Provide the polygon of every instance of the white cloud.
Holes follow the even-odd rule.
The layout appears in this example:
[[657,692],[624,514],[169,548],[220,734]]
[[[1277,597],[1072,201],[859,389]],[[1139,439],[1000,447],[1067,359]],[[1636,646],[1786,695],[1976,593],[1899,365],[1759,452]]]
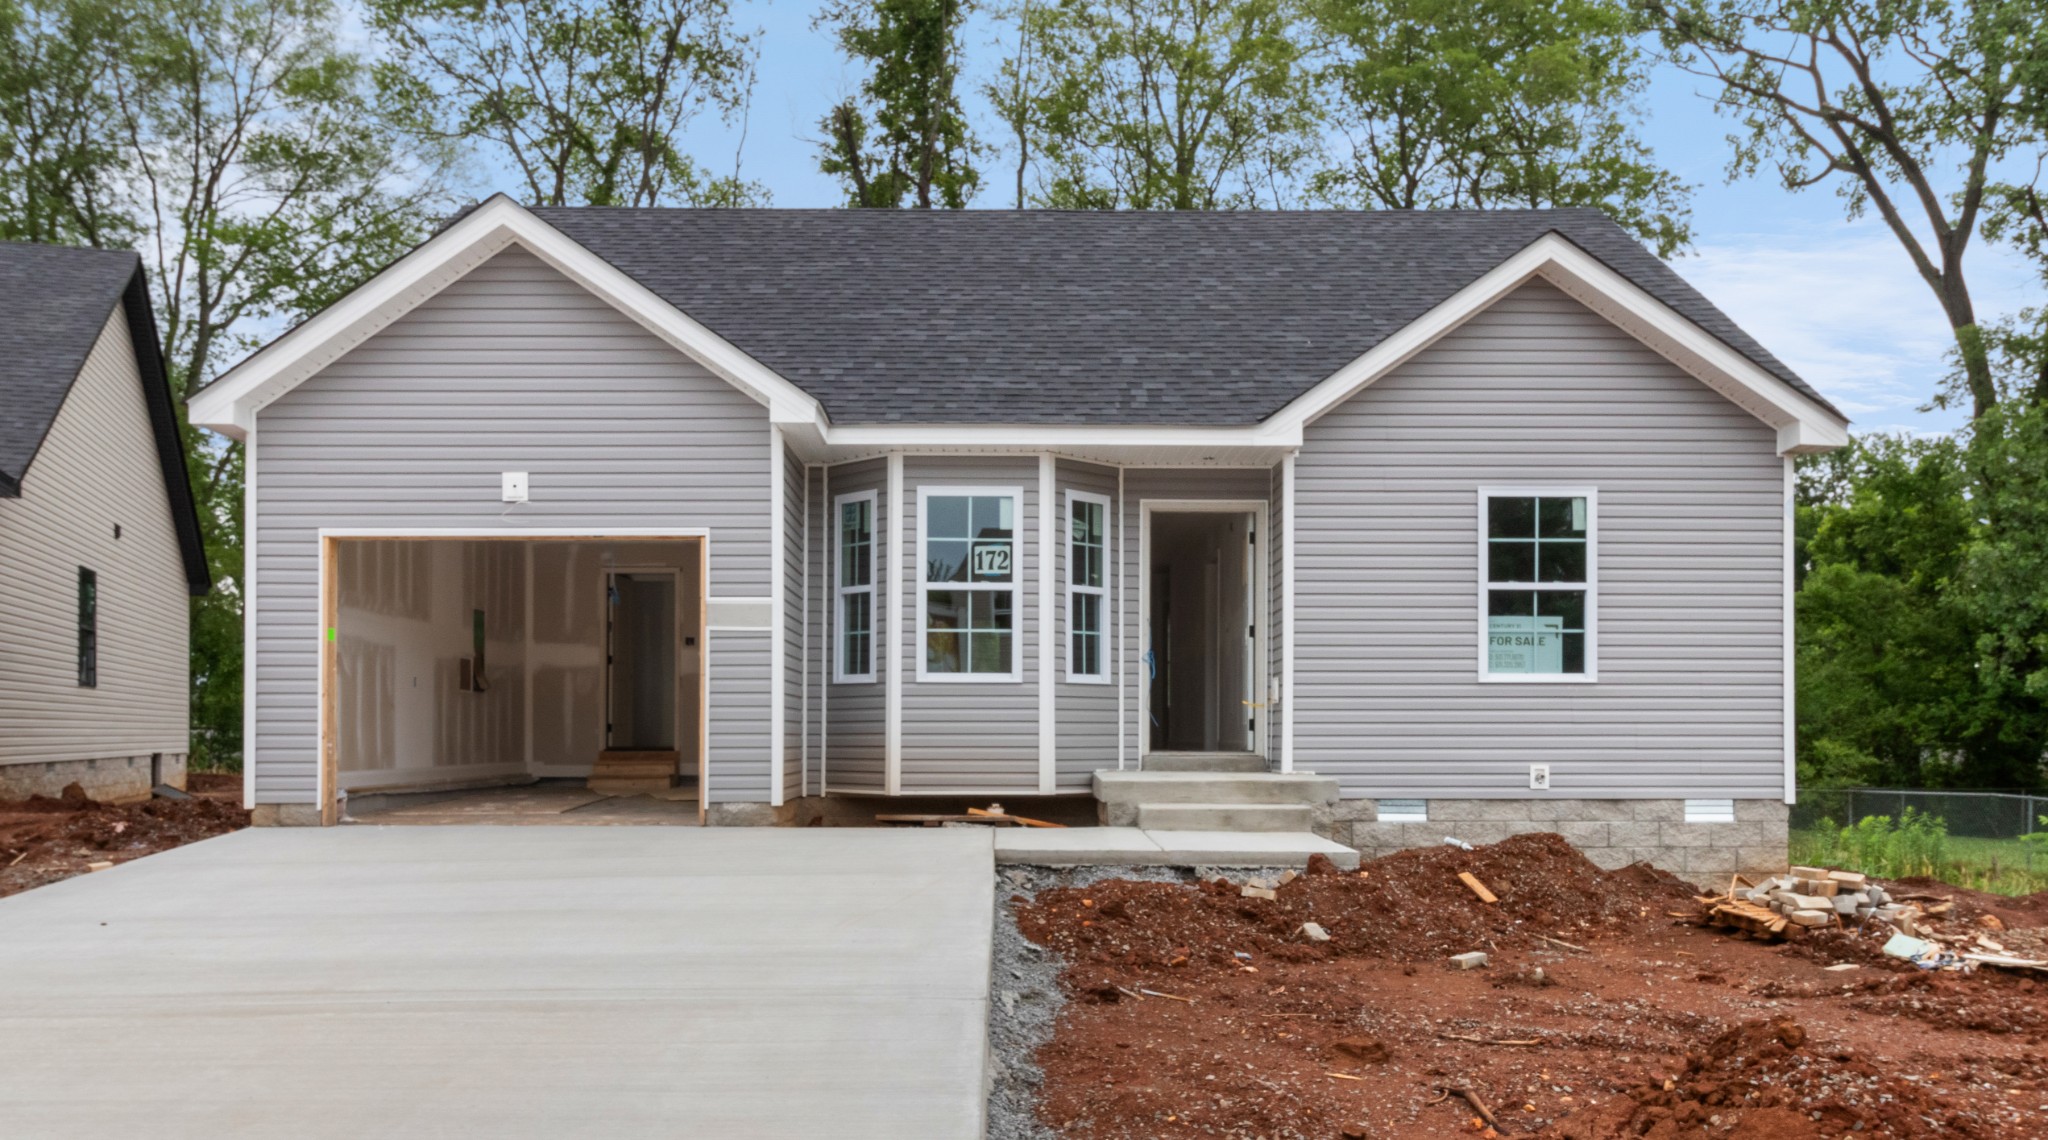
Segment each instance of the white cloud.
[[[1867,430],[1943,431],[1958,425],[1959,413],[1916,413],[1934,393],[1947,370],[1945,354],[1954,341],[1932,293],[1915,272],[1895,238],[1877,222],[1806,224],[1776,233],[1727,233],[1707,241],[1675,267],[1712,301]],[[1974,297],[1982,320],[2025,304],[2029,283],[2027,268],[2005,251],[1980,246],[1970,254]]]

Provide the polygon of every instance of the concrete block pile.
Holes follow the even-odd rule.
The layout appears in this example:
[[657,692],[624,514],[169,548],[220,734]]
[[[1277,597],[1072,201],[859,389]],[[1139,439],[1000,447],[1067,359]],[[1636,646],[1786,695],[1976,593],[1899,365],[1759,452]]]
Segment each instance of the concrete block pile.
[[1858,922],[1873,917],[1894,922],[1905,908],[1894,902],[1884,888],[1860,873],[1795,865],[1787,874],[1771,878],[1752,888],[1737,887],[1732,896],[1786,916],[1793,924],[1810,927]]

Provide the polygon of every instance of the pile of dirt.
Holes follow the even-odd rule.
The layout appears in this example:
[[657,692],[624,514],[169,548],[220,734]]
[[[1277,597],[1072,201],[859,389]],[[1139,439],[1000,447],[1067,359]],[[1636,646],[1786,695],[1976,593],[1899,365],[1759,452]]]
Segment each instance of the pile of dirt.
[[185,800],[162,798],[125,805],[100,804],[89,799],[77,783],[67,786],[60,797],[35,796],[23,801],[0,804],[0,897],[94,870],[95,863],[119,863],[249,826],[249,812],[223,795],[204,792]]
[[[1643,867],[1603,873],[1557,836],[1523,836],[1492,847],[1406,850],[1344,874],[1325,864],[1269,889],[1273,874],[1239,874],[1236,881],[1078,881],[1008,897],[1003,916],[1058,964],[1063,1005],[1035,1053],[1037,1131],[1003,1134],[1131,1139],[1190,1136],[1369,1138],[1511,1135],[1568,1139],[2048,1136],[2048,984],[2010,975],[1929,975],[1850,943],[1848,931],[1770,945],[1696,927],[1693,887]],[[1476,950],[1490,957],[1480,969],[1451,969],[1450,958]],[[1488,905],[1458,878],[1473,874],[1499,899]],[[1821,952],[1829,938],[1842,940],[1852,962]],[[1455,1089],[1466,1089],[1491,1111],[1488,1122]]]
[[1987,1137],[2004,1134],[2001,1126],[1968,1109],[1944,1103],[1926,1084],[1890,1073],[1846,1051],[1827,1053],[1810,1048],[1806,1030],[1792,1017],[1744,1022],[1719,1034],[1703,1048],[1687,1055],[1678,1073],[1638,1085],[1600,1108],[1567,1118],[1542,1133],[1545,1140],[1627,1140],[1706,1133],[1744,1140],[1802,1140],[1809,1137],[1864,1133],[1904,1137]]
[[[1235,968],[1244,952],[1300,962],[1344,956],[1367,956],[1399,961],[1434,960],[1450,953],[1553,938],[1576,942],[1653,920],[1693,899],[1693,887],[1644,865],[1604,873],[1557,834],[1531,834],[1470,851],[1448,846],[1403,851],[1372,862],[1355,874],[1342,874],[1324,859],[1303,876],[1277,886],[1274,899],[1244,896],[1238,884],[1218,878],[1195,886],[1113,880],[1082,889],[1050,889],[1020,908],[1016,917],[1027,938],[1074,961],[1116,961],[1128,966]],[[1460,871],[1473,874],[1501,900],[1486,905],[1457,877]],[[1329,933],[1328,942],[1305,941],[1298,931],[1312,921]]]

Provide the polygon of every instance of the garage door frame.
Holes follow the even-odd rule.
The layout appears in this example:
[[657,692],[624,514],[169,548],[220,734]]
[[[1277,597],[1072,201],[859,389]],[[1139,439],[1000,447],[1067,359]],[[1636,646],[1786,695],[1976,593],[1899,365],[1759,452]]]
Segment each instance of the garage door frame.
[[462,527],[322,528],[318,532],[320,551],[318,570],[319,621],[314,633],[319,646],[317,677],[318,726],[317,737],[317,794],[322,826],[339,823],[338,785],[337,712],[332,677],[338,675],[338,574],[332,569],[339,542],[351,540],[419,540],[555,542],[688,541],[698,542],[698,644],[707,648],[699,673],[698,732],[698,816],[703,822],[708,798],[708,737],[711,664],[708,639],[711,530],[704,527],[662,527],[466,528]]

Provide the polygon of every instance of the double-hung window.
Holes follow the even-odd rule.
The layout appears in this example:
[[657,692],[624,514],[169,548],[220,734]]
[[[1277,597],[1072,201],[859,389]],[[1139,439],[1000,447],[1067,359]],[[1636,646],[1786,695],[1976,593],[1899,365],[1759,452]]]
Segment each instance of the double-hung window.
[[834,681],[839,682],[872,682],[874,678],[875,600],[875,525],[876,491],[866,491],[841,495],[835,499],[836,525],[836,623]]
[[77,573],[77,682],[80,687],[97,687],[97,580],[95,571],[80,567]]
[[1493,681],[1591,681],[1596,676],[1596,498],[1592,489],[1481,488],[1480,492],[1481,638],[1479,677]]
[[1109,500],[1103,496],[1069,490],[1067,497],[1069,523],[1067,555],[1068,626],[1069,638],[1067,673],[1070,682],[1106,683],[1106,603],[1108,514]]
[[919,662],[919,681],[1013,681],[1021,678],[1016,632],[1019,608],[1016,539],[1019,491],[1010,489],[962,488],[919,488],[920,581],[919,634],[923,649]]

